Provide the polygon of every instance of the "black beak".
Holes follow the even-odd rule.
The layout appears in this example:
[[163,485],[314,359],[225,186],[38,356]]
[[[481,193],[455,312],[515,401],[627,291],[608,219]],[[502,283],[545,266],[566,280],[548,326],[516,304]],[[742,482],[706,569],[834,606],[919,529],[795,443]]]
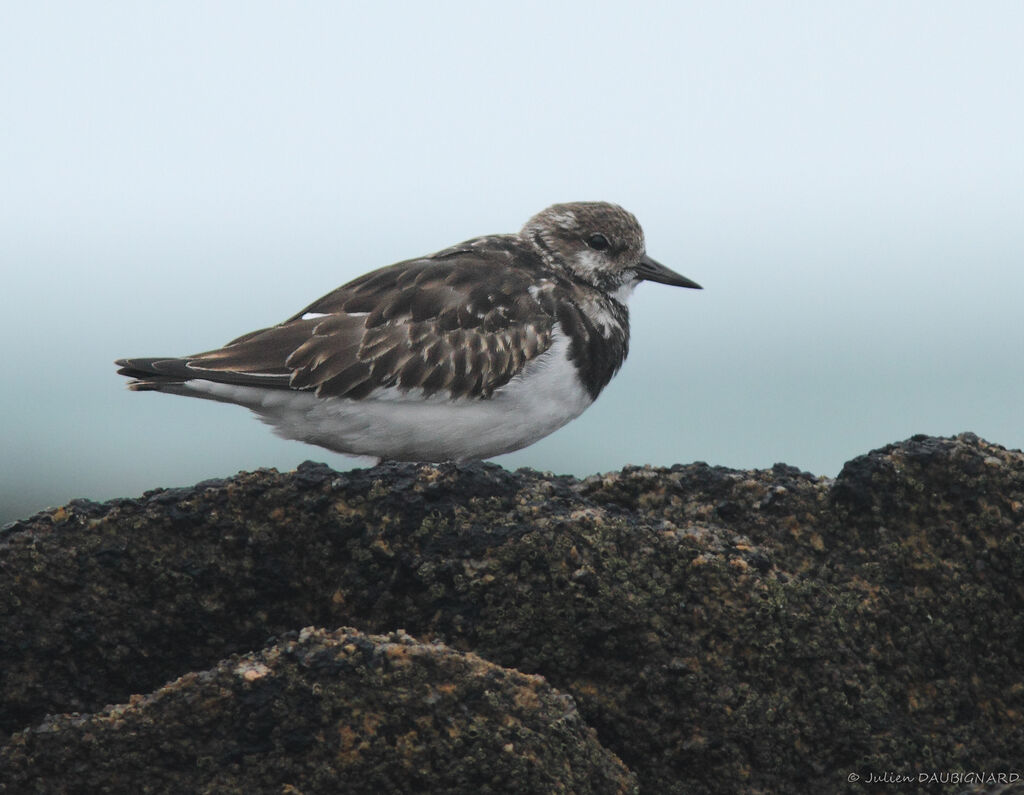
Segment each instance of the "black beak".
[[697,289],[702,289],[700,285],[692,280],[677,273],[644,254],[636,270],[639,280],[644,281],[650,281],[675,286]]

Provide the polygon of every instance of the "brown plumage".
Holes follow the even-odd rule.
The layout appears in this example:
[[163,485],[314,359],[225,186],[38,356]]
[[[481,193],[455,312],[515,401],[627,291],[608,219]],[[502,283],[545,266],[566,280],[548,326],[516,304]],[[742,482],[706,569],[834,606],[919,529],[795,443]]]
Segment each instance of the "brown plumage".
[[[363,398],[379,387],[420,388],[426,396],[441,391],[452,397],[488,397],[523,369],[524,364],[549,348],[554,320],[551,300],[537,300],[529,292],[542,261],[513,250],[514,242],[505,237],[484,238],[428,257],[396,264],[359,278],[331,292],[281,324],[244,335],[221,348],[178,359],[119,360],[122,374],[140,378],[134,389],[159,388],[160,380],[146,377],[153,375],[312,390],[320,397]],[[546,293],[572,289],[554,273],[547,273]]]
[[[349,441],[355,430],[323,428],[339,419],[313,412],[309,404],[290,412],[265,396],[280,391],[312,394],[323,400],[356,404],[389,394],[425,400],[441,396],[457,407],[462,400],[490,400],[547,354],[560,334],[569,341],[559,356],[569,361],[587,400],[565,399],[566,408],[543,411],[542,436],[574,416],[599,394],[621,365],[628,351],[628,313],[624,301],[634,284],[645,279],[692,288],[698,285],[646,257],[641,227],[633,216],[616,206],[603,203],[554,205],[530,219],[519,234],[479,237],[437,253],[376,270],[337,288],[278,325],[248,333],[220,348],[180,358],[118,359],[119,373],[135,379],[129,388],[186,394],[248,405],[284,434],[346,452],[365,453],[380,448],[432,460],[453,450],[450,438],[432,449],[429,440],[396,447],[389,438]],[[520,438],[511,429],[502,445],[512,450],[539,437],[527,428]],[[409,436],[422,430],[410,426]]]

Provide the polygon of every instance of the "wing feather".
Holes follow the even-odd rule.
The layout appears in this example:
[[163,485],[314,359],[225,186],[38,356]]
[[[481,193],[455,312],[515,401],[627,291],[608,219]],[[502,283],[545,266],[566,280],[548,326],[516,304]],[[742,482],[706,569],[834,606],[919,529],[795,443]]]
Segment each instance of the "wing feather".
[[550,275],[546,290],[535,290],[537,270],[545,267],[534,252],[512,236],[477,239],[432,256],[393,265],[361,277],[325,295],[282,324],[243,335],[222,348],[174,360],[160,360],[163,371],[173,370],[174,376],[315,391],[320,396],[362,399],[383,386],[458,397],[487,398],[521,372],[527,363],[550,348],[555,321],[554,302],[544,293],[556,288],[557,277]]

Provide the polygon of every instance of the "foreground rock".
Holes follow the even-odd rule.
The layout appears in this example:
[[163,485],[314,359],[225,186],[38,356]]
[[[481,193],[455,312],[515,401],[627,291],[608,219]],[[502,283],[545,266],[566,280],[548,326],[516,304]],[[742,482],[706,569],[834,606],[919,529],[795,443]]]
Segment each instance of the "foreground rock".
[[666,469],[634,468],[581,481],[483,465],[389,465],[342,474],[312,463],[289,475],[266,471],[100,505],[80,501],[7,528],[0,540],[0,729],[13,733],[40,723],[48,712],[95,712],[222,660],[303,626],[350,626],[380,634],[400,628],[525,673],[538,673],[573,699],[601,742],[635,771],[644,792],[841,791],[887,773],[1018,773],[1024,726],[1024,456],[965,434],[952,440],[918,437],[853,460],[833,482],[779,464],[771,470],[737,471],[697,464]]
[[623,793],[635,791],[635,780],[621,762],[601,746],[580,718],[571,699],[554,691],[542,678],[502,669],[471,654],[459,654],[438,644],[421,644],[402,632],[383,637],[345,630],[332,633],[307,629],[254,654],[230,658],[209,671],[187,675],[144,698],[93,715],[54,717],[15,737],[3,753],[3,781],[11,792],[242,792],[347,792],[374,795],[391,792],[524,792]]

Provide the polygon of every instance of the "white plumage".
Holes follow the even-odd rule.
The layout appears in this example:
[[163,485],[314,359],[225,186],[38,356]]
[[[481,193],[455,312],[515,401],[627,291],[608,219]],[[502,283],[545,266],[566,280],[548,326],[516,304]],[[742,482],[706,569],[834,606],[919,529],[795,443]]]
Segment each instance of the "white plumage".
[[545,437],[582,413],[593,401],[581,384],[568,357],[569,339],[557,326],[550,349],[527,364],[523,371],[486,401],[474,398],[451,398],[438,393],[425,397],[418,389],[403,393],[394,387],[382,388],[363,399],[319,398],[311,392],[234,385],[196,379],[179,384],[174,392],[247,406],[280,436],[342,452],[398,460],[442,461],[486,458],[517,450]]

